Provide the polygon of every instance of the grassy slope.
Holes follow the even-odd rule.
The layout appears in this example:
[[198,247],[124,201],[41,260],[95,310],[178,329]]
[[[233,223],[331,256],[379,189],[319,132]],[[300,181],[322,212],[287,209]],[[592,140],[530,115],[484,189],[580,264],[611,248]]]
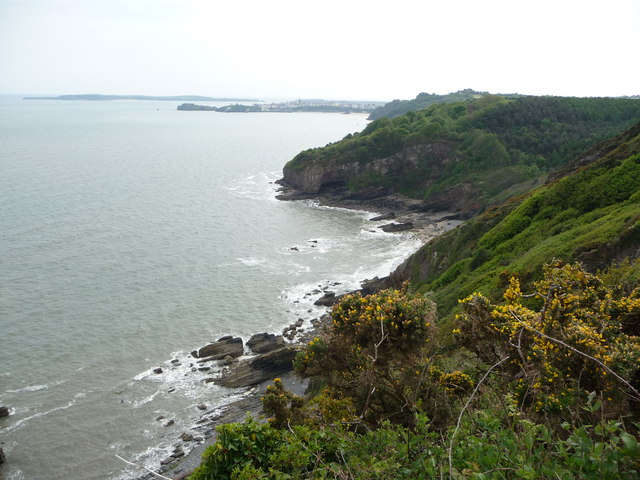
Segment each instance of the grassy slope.
[[581,261],[593,269],[602,268],[619,259],[636,256],[640,241],[640,123],[623,134],[594,148],[577,161],[575,165],[582,165],[585,158],[598,157],[596,161],[529,194],[490,210],[459,228],[427,244],[408,261],[404,268],[414,287],[423,292],[430,292],[444,317],[450,316],[458,300],[476,290],[493,297],[504,286],[510,274],[516,274],[525,279],[531,279],[543,264],[553,259]]

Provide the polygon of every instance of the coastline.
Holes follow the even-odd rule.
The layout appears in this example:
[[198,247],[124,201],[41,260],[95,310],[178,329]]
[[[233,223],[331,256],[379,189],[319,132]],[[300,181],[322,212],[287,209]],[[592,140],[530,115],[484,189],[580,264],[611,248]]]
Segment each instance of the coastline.
[[[315,202],[319,207],[338,208],[367,212],[372,216],[368,219],[372,224],[371,229],[379,228],[391,232],[404,232],[416,237],[422,246],[433,238],[464,222],[451,212],[429,212],[424,210],[422,201],[394,194],[367,199],[346,198],[339,195],[307,195],[278,182],[283,187],[278,191],[276,198],[283,201],[301,200]],[[219,425],[241,421],[248,415],[259,419],[262,411],[261,396],[273,380],[269,379],[252,386],[240,387],[247,389],[242,399],[230,403],[223,408],[222,413],[210,415],[211,411],[203,412],[196,429],[203,432],[203,435],[187,440],[174,444],[176,456],[162,461],[160,467],[153,470],[158,473],[175,480],[186,479],[201,462],[201,456],[207,447],[215,443],[215,428]],[[312,326],[305,331],[295,332],[294,323],[284,330],[283,335],[288,329],[293,328],[295,337],[289,338],[288,347],[298,347],[306,343],[323,325],[322,319],[309,320]],[[288,391],[300,395],[304,395],[308,384],[308,379],[298,378],[292,369],[279,375]],[[384,281],[390,277],[377,278],[371,279],[362,279],[360,292],[369,293],[389,286]],[[325,304],[328,308],[341,297],[324,290],[325,296],[329,295],[331,299]],[[150,472],[136,477],[136,480],[150,480],[158,477]],[[192,448],[186,452],[182,449],[187,445]],[[398,229],[384,227],[400,225]],[[384,224],[376,227],[375,222]]]
[[276,195],[277,200],[290,201],[303,200],[315,202],[321,206],[368,212],[373,216],[368,220],[388,220],[389,224],[403,225],[408,228],[388,231],[406,231],[418,238],[424,244],[436,236],[454,228],[465,221],[465,220],[455,213],[444,211],[437,212],[427,209],[425,202],[395,193],[387,193],[369,196],[352,196],[338,192],[315,194],[305,193],[286,183],[283,178],[275,182],[280,187]]

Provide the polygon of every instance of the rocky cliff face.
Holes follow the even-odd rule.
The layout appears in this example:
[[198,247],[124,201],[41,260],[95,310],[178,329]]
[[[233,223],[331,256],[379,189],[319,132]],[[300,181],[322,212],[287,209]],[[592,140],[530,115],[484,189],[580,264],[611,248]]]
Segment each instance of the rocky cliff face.
[[357,162],[343,163],[340,158],[316,160],[309,161],[300,166],[285,165],[283,171],[285,183],[305,193],[312,194],[321,194],[330,190],[345,189],[351,180],[359,176],[369,174],[392,177],[397,177],[408,173],[418,168],[428,158],[437,172],[450,159],[448,155],[452,147],[443,142],[430,144],[413,146],[389,157],[363,162]]
[[[280,183],[295,190],[295,194],[286,198],[314,197],[329,194],[335,196],[342,196],[346,199],[371,200],[399,193],[398,186],[403,183],[398,179],[409,178],[415,172],[421,171],[416,177],[422,178],[419,188],[424,192],[458,161],[453,143],[440,141],[427,144],[415,145],[389,157],[363,162],[344,162],[340,157],[309,160],[301,165],[291,162],[284,167],[283,172],[284,176]],[[413,210],[446,212],[456,213],[460,218],[469,218],[478,213],[482,208],[481,196],[482,192],[479,186],[469,182],[463,182],[441,192],[425,201],[421,199],[414,199]],[[356,188],[350,181],[368,175],[388,178],[387,186],[380,185]],[[428,169],[428,175],[423,174]]]

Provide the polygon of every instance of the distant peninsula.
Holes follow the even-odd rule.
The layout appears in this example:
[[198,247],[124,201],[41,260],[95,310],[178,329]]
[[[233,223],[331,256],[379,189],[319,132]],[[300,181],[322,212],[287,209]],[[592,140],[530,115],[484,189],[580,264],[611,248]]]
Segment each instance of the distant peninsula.
[[232,98],[220,98],[201,96],[188,95],[172,96],[156,96],[134,95],[112,95],[90,94],[75,94],[71,95],[66,95],[47,97],[24,97],[24,100],[73,100],[96,101],[127,100],[141,100],[164,101],[196,101],[245,102],[257,102],[260,100],[254,99]]
[[297,100],[293,101],[276,103],[245,105],[235,104],[219,107],[206,106],[187,103],[178,106],[176,110],[189,111],[207,111],[230,112],[240,112],[244,113],[251,112],[311,112],[334,113],[370,113],[384,103],[380,102],[346,101],[318,100]]

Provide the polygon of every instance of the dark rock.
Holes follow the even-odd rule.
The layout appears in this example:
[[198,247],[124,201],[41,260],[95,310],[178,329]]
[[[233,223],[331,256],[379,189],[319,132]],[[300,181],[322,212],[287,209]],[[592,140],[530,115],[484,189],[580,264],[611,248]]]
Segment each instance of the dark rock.
[[2,417],[6,417],[10,415],[9,407],[5,406],[0,406],[0,418]]
[[201,403],[202,404],[198,404],[197,407],[200,410],[206,410],[206,405]]
[[254,385],[266,380],[272,379],[279,375],[292,370],[293,368],[292,363],[297,353],[296,349],[292,347],[286,347],[263,354],[242,362],[220,378],[214,381],[221,386],[234,388]]
[[160,461],[160,464],[163,465],[167,465],[171,463],[175,460],[173,457],[168,457]]
[[314,305],[323,306],[332,306],[339,301],[340,297],[335,295],[335,293],[330,291],[324,294],[324,295],[314,302]]
[[161,374],[163,373],[163,369],[159,367],[154,369],[153,368],[153,373],[157,374]]
[[295,326],[298,327],[302,326],[303,322],[304,324],[304,319],[300,318],[299,317],[295,323]]
[[228,355],[222,359],[222,365],[227,366],[231,365],[232,364],[238,360],[234,358],[229,355]]
[[156,420],[157,421],[159,421],[165,418],[165,416],[163,415],[161,415],[157,417]]
[[371,218],[370,221],[378,221],[394,219],[396,216],[397,215],[393,212],[388,213],[384,214]]
[[170,363],[176,364],[180,362],[179,359],[172,359]]
[[208,366],[203,366],[205,367],[201,367],[197,368],[197,371],[203,371],[201,372],[208,371],[212,368]]
[[295,251],[299,251],[298,247],[290,247],[290,250]]
[[168,427],[174,425],[175,421],[172,419],[165,423],[165,427]]
[[199,349],[197,353],[198,358],[208,358],[208,360],[218,360],[222,359],[228,355],[235,358],[241,356],[244,352],[242,339],[238,337],[225,336],[219,339],[218,341],[208,345]]
[[0,464],[1,466],[4,462],[5,464],[6,458],[4,452],[2,448],[0,448]]
[[365,280],[361,283],[361,294],[364,296],[380,291],[382,289],[387,288],[386,286],[388,281],[388,277],[383,277],[382,279],[378,277],[374,277],[373,279],[369,279]]
[[252,352],[260,354],[276,350],[285,346],[282,336],[277,336],[273,334],[265,333],[254,334],[247,342],[247,346],[251,349]]
[[177,450],[179,451],[175,451],[172,455],[172,457],[177,458],[179,458],[185,455],[185,452],[181,450]]
[[193,435],[189,433],[185,432],[180,435],[181,440],[182,440],[185,442],[189,442],[193,441]]
[[383,231],[388,233],[395,232],[399,232],[408,230],[412,229],[414,225],[413,224],[412,222],[407,222],[405,223],[392,223],[384,225],[380,227]]

